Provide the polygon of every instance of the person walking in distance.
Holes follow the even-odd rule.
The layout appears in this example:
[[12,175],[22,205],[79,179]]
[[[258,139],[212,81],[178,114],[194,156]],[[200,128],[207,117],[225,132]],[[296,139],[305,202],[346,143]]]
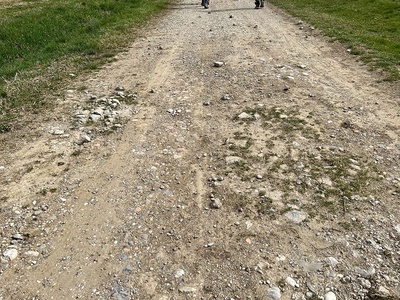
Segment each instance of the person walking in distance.
[[255,5],[255,9],[259,9],[264,7],[264,0],[256,0],[255,3],[256,7]]
[[209,0],[202,0],[201,5],[206,9],[210,8],[209,7]]

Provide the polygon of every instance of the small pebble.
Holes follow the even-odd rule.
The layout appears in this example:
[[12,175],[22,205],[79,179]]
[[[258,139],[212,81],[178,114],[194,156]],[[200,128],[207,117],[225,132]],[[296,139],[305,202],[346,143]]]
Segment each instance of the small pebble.
[[294,279],[289,276],[286,278],[286,282],[289,286],[294,287],[298,287],[298,285]]
[[179,278],[183,276],[185,273],[183,269],[177,269],[174,273],[175,278]]
[[25,252],[25,255],[29,256],[38,257],[40,253],[36,251],[30,251],[32,250]]

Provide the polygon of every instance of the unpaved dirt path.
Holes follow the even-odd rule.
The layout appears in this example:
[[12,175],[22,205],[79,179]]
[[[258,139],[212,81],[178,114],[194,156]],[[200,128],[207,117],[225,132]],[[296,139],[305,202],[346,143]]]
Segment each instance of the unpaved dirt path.
[[[1,246],[0,299],[318,299],[331,291],[339,299],[379,299],[400,294],[400,251],[399,84],[382,83],[341,46],[327,41],[314,30],[268,5],[263,10],[254,10],[252,1],[236,0],[213,1],[208,11],[194,1],[183,0],[171,7],[167,15],[145,31],[116,61],[67,90],[50,122],[2,137],[1,178]],[[125,109],[131,112],[122,128],[106,136],[89,124],[79,127],[70,122],[78,106],[83,108],[89,100],[114,95],[117,89],[137,95],[137,104]],[[84,133],[91,138],[80,144],[79,138]],[[60,134],[55,134],[54,128],[64,128]]]

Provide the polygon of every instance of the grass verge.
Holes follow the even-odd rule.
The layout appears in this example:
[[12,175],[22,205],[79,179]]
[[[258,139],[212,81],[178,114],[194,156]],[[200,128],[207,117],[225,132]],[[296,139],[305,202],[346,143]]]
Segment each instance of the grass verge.
[[387,80],[400,80],[400,0],[342,0],[332,1],[324,0],[271,0],[270,2],[275,5],[283,8],[293,15],[302,19],[320,29],[328,36],[343,43],[347,44],[353,54],[359,55],[362,60],[370,65],[372,69],[378,70],[382,70],[388,73]]
[[35,112],[49,104],[46,100],[44,93],[50,90],[56,90],[58,84],[71,73],[95,69],[111,59],[115,54],[132,41],[134,31],[151,18],[162,11],[168,4],[169,0],[120,0],[116,1],[106,0],[101,1],[95,0],[57,0],[53,1],[20,1],[16,6],[6,2],[7,6],[0,4],[0,133],[11,130],[20,113]]

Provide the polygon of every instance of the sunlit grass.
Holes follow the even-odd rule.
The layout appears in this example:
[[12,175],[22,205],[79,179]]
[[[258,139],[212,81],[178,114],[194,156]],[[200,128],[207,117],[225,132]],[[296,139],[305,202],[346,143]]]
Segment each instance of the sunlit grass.
[[382,70],[388,73],[387,80],[400,80],[399,70],[400,66],[400,0],[339,0],[335,1],[319,0],[271,0],[270,2],[285,9],[292,14],[306,21],[322,30],[325,34],[333,39],[344,43],[351,49],[353,54],[359,55],[362,60],[370,65],[372,69],[378,70]]
[[0,10],[0,132],[9,130],[12,122],[21,110],[28,111],[35,109],[45,102],[42,96],[44,92],[54,88],[70,72],[96,69],[133,40],[132,32],[142,24],[165,8],[169,0],[122,0],[116,1],[106,0],[102,1],[90,0],[79,1],[75,0],[56,1],[22,1],[13,6],[8,4]]

